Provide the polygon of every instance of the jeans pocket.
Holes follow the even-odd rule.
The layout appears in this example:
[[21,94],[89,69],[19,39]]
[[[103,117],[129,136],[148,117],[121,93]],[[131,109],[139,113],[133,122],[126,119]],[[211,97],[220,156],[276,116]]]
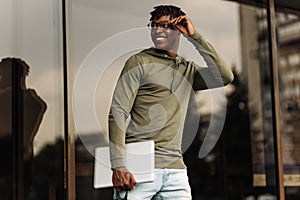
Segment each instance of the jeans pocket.
[[120,192],[116,192],[116,196],[115,200],[127,200],[128,191],[122,191]]

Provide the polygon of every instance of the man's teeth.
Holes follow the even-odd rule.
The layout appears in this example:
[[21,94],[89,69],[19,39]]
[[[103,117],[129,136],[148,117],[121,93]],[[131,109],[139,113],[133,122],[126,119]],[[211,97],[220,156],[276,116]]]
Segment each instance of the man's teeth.
[[162,37],[157,37],[156,40],[161,41],[159,40],[164,40],[166,38]]

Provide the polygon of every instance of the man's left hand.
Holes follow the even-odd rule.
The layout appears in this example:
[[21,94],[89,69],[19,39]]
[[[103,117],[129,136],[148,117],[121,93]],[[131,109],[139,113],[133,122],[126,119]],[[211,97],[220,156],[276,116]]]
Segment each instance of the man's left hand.
[[184,16],[180,16],[172,20],[171,21],[172,24],[186,37],[188,37],[194,34],[195,30],[195,29],[191,21],[187,16],[183,15]]

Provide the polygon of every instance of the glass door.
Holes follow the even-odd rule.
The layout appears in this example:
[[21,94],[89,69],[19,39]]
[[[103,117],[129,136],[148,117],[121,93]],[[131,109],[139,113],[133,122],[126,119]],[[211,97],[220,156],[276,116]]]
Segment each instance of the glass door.
[[[274,137],[274,113],[272,65],[270,48],[270,28],[268,18],[268,6],[260,1],[253,1],[250,5],[237,3],[230,1],[213,0],[194,2],[171,1],[167,4],[175,4],[183,9],[189,15],[198,31],[207,38],[222,56],[235,74],[235,80],[223,89],[227,97],[215,101],[212,97],[213,91],[196,92],[195,98],[197,103],[196,107],[191,106],[189,112],[190,119],[199,119],[193,133],[186,131],[184,137],[183,156],[188,169],[190,184],[192,191],[193,199],[275,199],[279,198],[278,189],[278,168],[276,164],[277,142]],[[139,1],[123,2],[82,1],[76,0],[71,2],[69,9],[69,29],[70,76],[72,113],[69,120],[74,126],[74,156],[71,161],[75,163],[74,170],[76,179],[73,184],[78,199],[96,199],[102,197],[111,198],[112,188],[94,188],[94,151],[96,147],[109,145],[107,119],[113,90],[118,76],[127,58],[131,55],[143,49],[152,45],[149,32],[145,27],[149,20],[149,13],[157,3],[149,2],[141,5]],[[298,16],[278,13],[279,21],[281,17],[284,22],[278,24],[277,41],[279,48],[278,54],[280,74],[286,74],[280,78],[280,86],[281,96],[289,94],[288,100],[281,98],[283,108],[281,119],[286,133],[282,132],[284,170],[285,176],[285,184],[295,184],[298,176],[297,160],[291,153],[288,157],[285,152],[297,149],[295,131],[297,127],[297,70],[298,62],[297,35],[292,32],[297,30]],[[214,117],[225,119],[220,123],[221,131],[211,151],[205,157],[199,157],[199,152],[210,130]],[[179,52],[188,59],[204,64],[183,39]],[[286,198],[299,195],[297,185],[286,185]],[[293,36],[285,36],[288,32]],[[140,9],[134,9],[137,4]],[[289,133],[289,138],[283,135]],[[189,126],[186,130],[191,130]]]
[[300,120],[299,116],[300,96],[300,84],[299,80],[300,68],[300,47],[299,49],[300,39],[299,33],[300,27],[300,13],[295,11],[293,12],[278,8],[276,14],[277,21],[276,26],[278,34],[277,33],[278,53],[277,51],[278,59],[278,71],[280,83],[280,96],[281,128],[282,149],[284,182],[286,199],[296,199],[300,198],[300,183],[299,179],[300,165],[299,161],[300,151],[299,128]]
[[44,1],[2,0],[0,4],[1,15],[0,20],[1,28],[0,47],[0,132],[1,164],[0,187],[0,199],[63,199],[65,190],[64,181],[64,135],[63,100],[62,31],[61,1],[48,0]]

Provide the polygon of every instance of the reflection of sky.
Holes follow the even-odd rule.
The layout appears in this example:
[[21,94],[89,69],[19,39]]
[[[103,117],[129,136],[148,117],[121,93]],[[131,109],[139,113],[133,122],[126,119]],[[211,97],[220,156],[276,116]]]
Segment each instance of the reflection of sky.
[[[77,70],[83,61],[99,43],[109,40],[112,35],[119,35],[124,33],[124,31],[131,31],[137,28],[145,27],[149,20],[149,13],[157,3],[152,1],[129,1],[121,2],[116,0],[99,3],[99,1],[93,0],[87,1],[74,0],[72,8],[72,37],[74,70]],[[197,30],[209,40],[229,65],[235,64],[239,65],[239,47],[237,6],[235,3],[217,0],[205,1],[181,1],[160,1],[159,4],[175,4],[182,8],[191,19]],[[129,55],[120,55],[119,59],[114,61],[100,81],[96,93],[96,109],[99,125],[106,133],[107,129],[107,115],[110,104],[111,93],[115,84],[114,82],[117,77],[124,62]],[[182,40],[181,45],[185,47],[180,49],[181,55],[194,58],[195,50],[191,51],[185,51],[188,44]],[[131,37],[125,38],[121,45],[126,46],[130,42],[136,42]],[[95,130],[88,130],[92,127],[89,120],[86,124],[86,132],[90,132]],[[203,94],[207,100],[210,94]],[[147,40],[150,36],[145,36]]]
[[72,13],[73,26],[72,31],[74,55],[74,59],[75,63],[81,63],[84,57],[100,42],[114,34],[127,30],[146,26],[150,17],[149,13],[156,4],[170,4],[177,5],[183,9],[191,19],[197,30],[207,38],[216,48],[225,59],[230,66],[233,63],[239,65],[239,55],[238,24],[237,7],[235,3],[217,0],[200,0],[196,1],[192,0],[183,1],[179,0],[173,1],[159,1],[159,3],[152,1],[140,1],[136,0],[126,1],[120,1],[116,0],[108,1],[103,1],[100,3],[96,0],[83,1],[79,0],[73,0]]
[[29,1],[17,0],[1,0],[0,5],[0,23],[1,27],[0,32],[0,57],[21,57],[30,67],[30,72],[27,81],[27,87],[35,89],[40,97],[47,103],[47,110],[45,114],[38,133],[34,140],[35,152],[47,143],[52,142],[63,133],[62,104],[62,85],[61,52],[61,42],[59,36],[59,17],[57,9],[59,0],[48,0],[44,1],[36,0]]
[[[71,57],[70,61],[72,65],[70,74],[75,76],[77,70],[84,59],[94,47],[112,35],[117,34],[123,31],[144,27],[147,23],[149,19],[149,13],[156,4],[173,4],[182,8],[191,19],[197,30],[207,38],[224,58],[226,62],[230,65],[234,63],[240,66],[240,57],[238,29],[238,16],[237,8],[235,3],[218,0],[200,0],[150,1],[130,0],[126,1],[114,0],[107,1],[91,0],[73,0],[71,7],[71,22],[70,26],[71,50]],[[0,3],[0,11],[1,15],[0,20],[1,29],[0,46],[0,56],[3,57],[15,55],[24,59],[31,67],[31,71],[27,82],[29,87],[36,89],[39,95],[44,99],[48,106],[45,116],[38,134],[35,140],[36,148],[39,148],[47,142],[52,140],[63,132],[62,103],[62,93],[63,89],[62,84],[61,53],[59,11],[59,0],[44,0],[46,1],[33,0],[29,2],[20,0],[2,0]],[[97,111],[103,111],[101,114],[97,113],[101,123],[106,124],[106,115],[110,99],[110,91],[106,90],[99,84],[99,92],[97,89],[97,98],[102,106],[96,105]],[[14,30],[18,30],[17,34],[12,34]],[[13,9],[13,3],[18,6]],[[105,77],[112,82],[115,80]],[[123,65],[119,60],[119,66]],[[105,82],[106,85],[110,83]]]

